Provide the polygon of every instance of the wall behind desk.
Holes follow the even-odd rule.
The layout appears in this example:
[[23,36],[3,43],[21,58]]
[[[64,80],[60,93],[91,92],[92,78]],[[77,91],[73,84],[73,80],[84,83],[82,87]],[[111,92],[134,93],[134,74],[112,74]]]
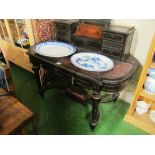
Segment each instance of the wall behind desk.
[[153,35],[155,31],[155,19],[115,19],[110,22],[113,24],[127,26],[134,26],[136,30],[134,34],[133,40],[131,48],[131,54],[137,58],[140,62],[143,65],[145,61],[148,51],[149,47],[153,37]]

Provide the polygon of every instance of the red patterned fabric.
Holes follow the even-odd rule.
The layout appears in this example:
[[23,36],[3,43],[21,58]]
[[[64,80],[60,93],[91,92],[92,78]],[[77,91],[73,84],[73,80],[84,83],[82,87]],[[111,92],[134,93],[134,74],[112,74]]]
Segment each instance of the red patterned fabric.
[[32,24],[33,26],[35,37],[36,42],[40,42],[50,40],[54,40],[54,36],[53,23],[51,20],[47,19],[36,19],[34,20],[33,20]]
[[91,37],[92,38],[101,39],[102,35],[102,30],[101,26],[93,25],[89,24],[85,24],[81,23],[76,31],[75,35],[84,36]]

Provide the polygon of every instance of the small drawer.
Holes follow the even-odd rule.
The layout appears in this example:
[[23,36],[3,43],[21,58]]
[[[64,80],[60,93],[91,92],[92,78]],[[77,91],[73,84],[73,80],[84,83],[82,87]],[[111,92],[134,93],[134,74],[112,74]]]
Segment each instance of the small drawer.
[[83,39],[78,37],[74,37],[72,39],[72,43],[76,46],[83,47],[87,46],[86,45],[85,39]]
[[55,29],[58,30],[68,31],[69,29],[68,25],[63,23],[55,23]]
[[100,90],[100,86],[96,84],[86,80],[80,78],[76,78],[75,80],[75,84],[79,86],[81,86],[94,91],[99,92]]
[[73,83],[79,86],[82,86],[87,88],[90,89],[90,83],[80,78],[76,78],[74,82],[76,83]]
[[68,36],[70,34],[68,32],[57,30],[56,33],[58,35],[64,36]]
[[69,43],[70,41],[69,37],[65,36],[57,35],[56,37],[57,41],[61,41],[64,42]]
[[102,49],[102,42],[99,40],[86,40],[86,47],[93,49],[100,50]]
[[106,47],[119,50],[121,51],[123,48],[123,44],[111,41],[105,40],[103,40],[102,45],[103,49],[105,47],[106,49]]
[[122,42],[120,43],[124,42],[124,36],[123,35],[111,33],[107,32],[103,32],[103,39],[107,39],[115,41]]
[[103,84],[103,86],[102,90],[105,90],[109,92],[119,91],[121,88],[121,84]]
[[121,56],[121,52],[119,51],[109,49],[103,48],[102,47],[102,52],[107,55],[114,57],[120,58]]

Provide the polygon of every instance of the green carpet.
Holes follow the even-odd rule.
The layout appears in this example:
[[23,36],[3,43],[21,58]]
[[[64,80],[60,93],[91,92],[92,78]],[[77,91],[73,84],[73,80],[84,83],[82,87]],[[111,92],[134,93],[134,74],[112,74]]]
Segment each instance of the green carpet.
[[27,124],[25,128],[26,134],[52,135],[146,135],[147,133],[123,121],[124,116],[126,112],[129,107],[129,104],[119,98],[116,104],[112,103],[101,104],[99,105],[101,114],[100,119],[97,126],[94,130],[91,130],[88,121],[88,115],[91,110],[91,106],[89,104],[83,105],[77,102],[66,96],[64,91],[59,89],[51,89],[45,92],[44,99],[37,93],[37,84],[34,75],[15,65],[11,65],[11,69],[13,81],[15,89],[15,93],[17,98],[34,113],[33,123],[36,129],[35,132],[31,122]]

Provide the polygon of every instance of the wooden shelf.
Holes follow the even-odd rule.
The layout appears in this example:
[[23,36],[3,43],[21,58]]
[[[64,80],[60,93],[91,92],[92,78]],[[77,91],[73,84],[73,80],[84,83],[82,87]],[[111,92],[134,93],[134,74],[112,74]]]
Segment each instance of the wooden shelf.
[[146,132],[150,133],[151,134],[155,134],[155,123],[151,121],[150,117],[149,115],[150,111],[142,115],[140,115],[135,112],[131,115],[126,114],[125,118],[124,119],[125,121],[137,127],[138,128],[139,128],[145,131]]
[[[143,87],[146,80],[146,77],[148,72],[148,68],[155,68],[155,62],[152,62],[155,52],[155,32],[148,51],[148,54],[140,76],[139,83],[138,81],[137,87],[135,91],[134,98],[128,111],[126,115],[125,116],[124,120],[129,123],[132,124],[137,127],[151,134],[155,134],[155,123],[150,120],[149,114],[151,110],[155,110],[155,95],[153,95],[144,90]],[[146,102],[151,104],[151,106],[150,110],[146,114],[140,115],[135,112],[135,108],[138,100],[142,100],[146,101]]]
[[155,62],[153,62],[150,67],[151,68],[155,68]]
[[147,93],[143,88],[140,94],[140,96],[141,96],[153,101],[154,103],[155,101],[155,95],[154,95]]

